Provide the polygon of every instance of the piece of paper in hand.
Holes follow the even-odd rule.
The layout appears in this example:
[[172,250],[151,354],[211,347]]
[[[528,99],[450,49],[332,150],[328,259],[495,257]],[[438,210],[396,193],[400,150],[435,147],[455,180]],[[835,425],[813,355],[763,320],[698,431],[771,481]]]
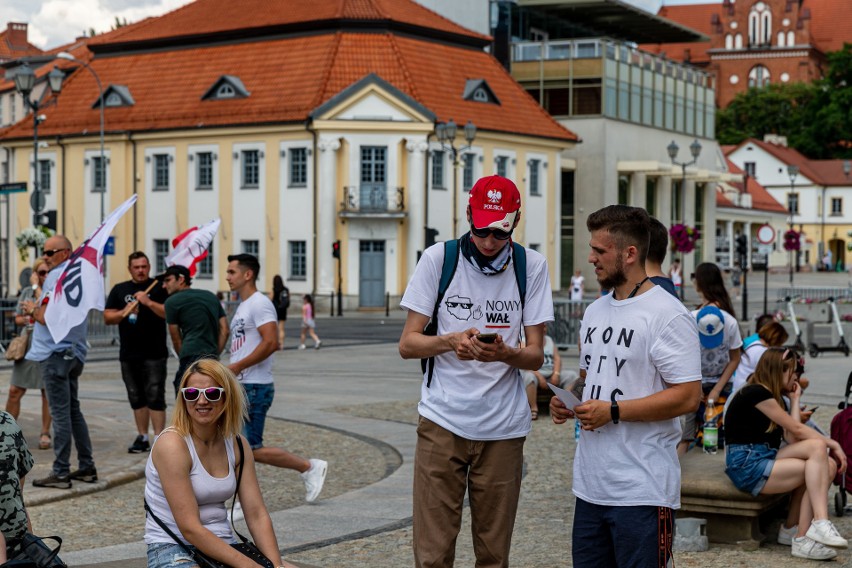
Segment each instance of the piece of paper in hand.
[[573,411],[574,407],[581,404],[581,402],[573,393],[569,391],[548,383],[548,385],[553,392],[563,403],[568,409]]

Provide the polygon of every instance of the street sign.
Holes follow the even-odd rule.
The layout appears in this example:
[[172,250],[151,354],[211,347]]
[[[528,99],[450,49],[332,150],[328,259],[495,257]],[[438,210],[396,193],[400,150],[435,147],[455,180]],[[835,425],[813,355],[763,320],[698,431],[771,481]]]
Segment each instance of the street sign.
[[27,186],[26,182],[16,182],[10,183],[0,184],[0,194],[22,193],[27,191]]
[[773,248],[771,244],[758,244],[756,248],[758,254],[768,256],[773,252]]
[[103,253],[106,255],[115,255],[115,236],[109,236],[105,244]]
[[766,245],[773,243],[775,241],[776,233],[773,227],[769,224],[765,224],[760,226],[757,230],[756,236],[759,243]]
[[41,212],[44,208],[46,203],[46,199],[44,193],[40,191],[31,193],[30,202],[33,211],[37,213]]

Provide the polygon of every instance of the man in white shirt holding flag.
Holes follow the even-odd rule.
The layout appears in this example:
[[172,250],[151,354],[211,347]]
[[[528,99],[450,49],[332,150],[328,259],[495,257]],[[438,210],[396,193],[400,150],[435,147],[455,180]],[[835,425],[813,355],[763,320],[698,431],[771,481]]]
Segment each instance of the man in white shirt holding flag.
[[[64,235],[54,235],[44,243],[43,257],[50,270],[43,287],[44,292],[38,303],[24,302],[22,306],[25,312],[35,320],[31,347],[25,358],[39,362],[53,422],[55,458],[51,472],[47,477],[33,481],[33,486],[70,489],[73,479],[91,483],[97,481],[97,473],[92,453],[92,445],[86,421],[81,411],[78,395],[78,381],[83,369],[87,353],[87,314],[92,309],[103,310],[105,303],[103,275],[103,250],[109,236],[119,219],[137,201],[134,195],[113,212],[73,253],[71,243]],[[78,469],[70,472],[70,458],[72,438],[78,454]]]

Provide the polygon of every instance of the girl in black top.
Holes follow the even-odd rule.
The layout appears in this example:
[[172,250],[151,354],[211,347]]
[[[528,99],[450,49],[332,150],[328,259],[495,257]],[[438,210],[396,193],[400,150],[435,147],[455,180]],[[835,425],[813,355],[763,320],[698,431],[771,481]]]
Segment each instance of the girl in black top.
[[[792,501],[800,507],[799,526],[782,530],[796,533],[791,543],[793,556],[823,560],[835,557],[837,553],[823,545],[846,548],[847,542],[828,519],[826,495],[836,472],[844,472],[847,464],[846,456],[837,442],[802,424],[800,417],[800,388],[795,378],[796,356],[794,351],[773,346],[765,352],[747,383],[733,397],[725,417],[727,436],[726,473],[737,487],[754,495],[792,493]],[[789,397],[792,410],[788,415],[782,400],[782,394]],[[782,434],[789,444],[781,448]]]

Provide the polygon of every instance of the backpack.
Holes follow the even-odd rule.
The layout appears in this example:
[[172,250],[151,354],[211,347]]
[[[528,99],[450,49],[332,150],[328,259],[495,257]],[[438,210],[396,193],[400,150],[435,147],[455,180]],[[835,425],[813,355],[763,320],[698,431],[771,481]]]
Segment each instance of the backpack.
[[289,308],[290,304],[290,299],[289,290],[286,288],[280,292],[278,300],[279,308],[285,310]]
[[[454,276],[458,263],[460,244],[459,240],[444,241],[444,258],[438,292],[431,319],[423,331],[424,336],[437,336],[438,324],[438,311],[444,296]],[[522,245],[512,242],[513,250],[512,262],[518,287],[522,310],[525,306],[527,272],[526,268],[526,251]],[[427,383],[426,388],[430,388],[434,370],[434,357],[421,358],[421,371],[426,374],[428,368]]]

